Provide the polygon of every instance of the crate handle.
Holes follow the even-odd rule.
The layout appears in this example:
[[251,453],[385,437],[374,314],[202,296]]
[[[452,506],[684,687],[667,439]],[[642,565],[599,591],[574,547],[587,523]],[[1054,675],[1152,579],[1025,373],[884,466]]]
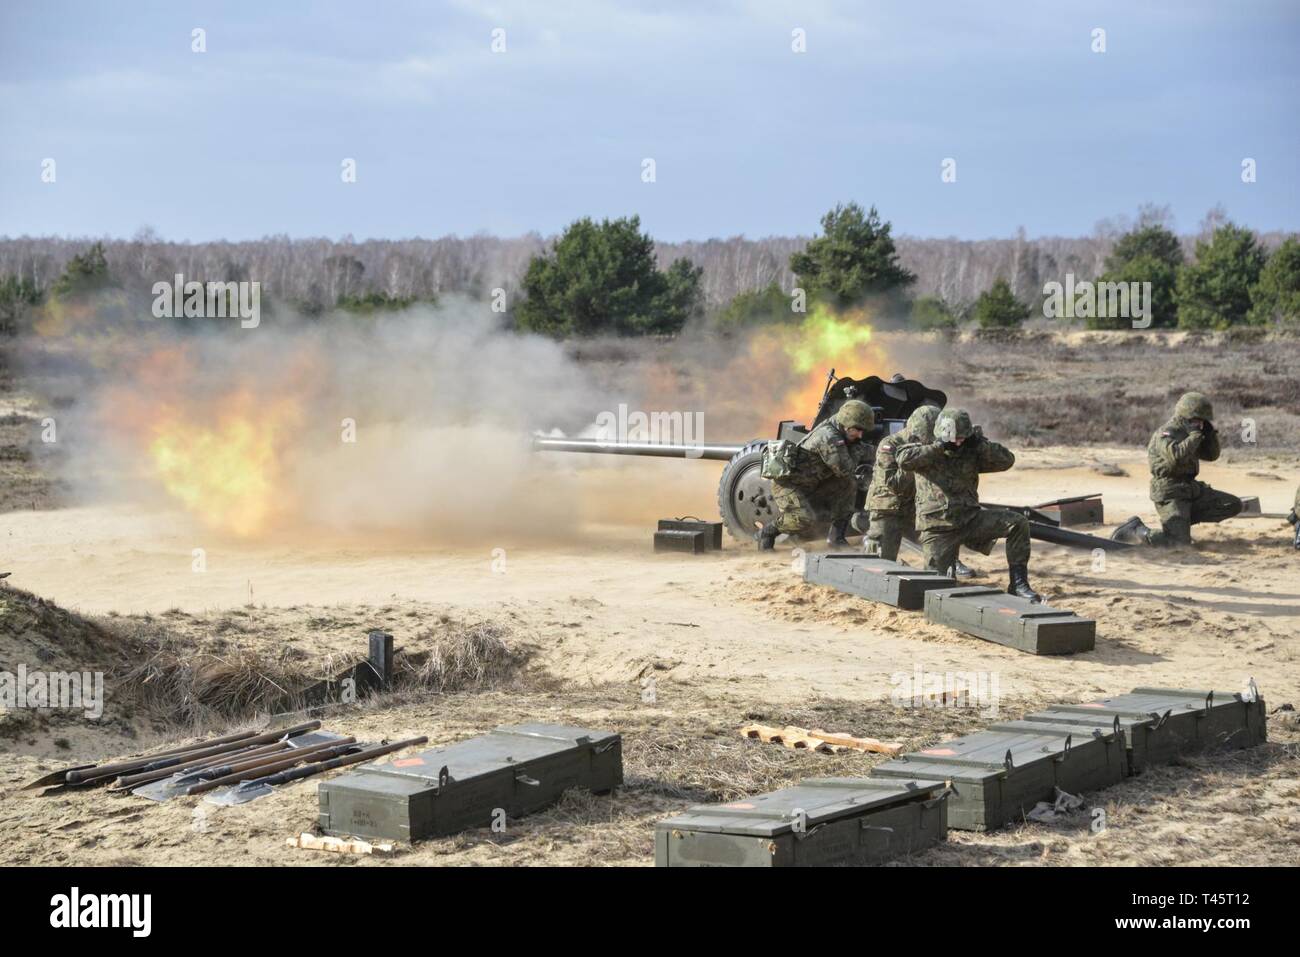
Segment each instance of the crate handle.
[[[954,790],[949,780],[930,800],[921,801],[921,807],[927,811],[943,803]],[[925,829],[925,818],[922,814],[919,819],[919,825],[920,829]]]
[[1156,723],[1151,730],[1159,730],[1172,714],[1172,709],[1168,709],[1163,715],[1160,715]]
[[1014,769],[1015,767],[1011,750],[1009,748],[1005,754],[1003,763],[1005,768],[1009,771]]
[[1117,736],[1121,734],[1121,726],[1120,719],[1119,715],[1115,715],[1113,722],[1113,733]]
[[1210,689],[1207,693],[1205,704],[1205,708],[1207,712],[1211,710],[1213,706],[1214,691]]
[[816,825],[810,829],[792,829],[797,841],[802,841],[808,839],[819,830],[825,826],[825,823]]
[[692,515],[687,515],[673,519],[676,521],[689,521],[687,520],[703,523],[703,520],[696,516]]
[[518,773],[515,777],[516,782],[531,787],[539,787],[541,782],[538,780],[522,773]]
[[450,783],[451,779],[448,766],[444,765],[440,769],[438,773],[438,789],[440,790],[444,788]]
[[619,739],[615,738],[598,746],[593,746],[593,754],[602,754],[610,750],[619,743]]

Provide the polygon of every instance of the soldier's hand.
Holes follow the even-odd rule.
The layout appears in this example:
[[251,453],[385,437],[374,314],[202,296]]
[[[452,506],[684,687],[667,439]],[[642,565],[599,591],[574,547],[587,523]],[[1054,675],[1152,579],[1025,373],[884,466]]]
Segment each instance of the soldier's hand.
[[981,427],[976,426],[969,437],[963,443],[963,448],[978,448],[985,440]]
[[1212,422],[1208,420],[1203,420],[1202,427],[1202,431],[1206,434],[1213,434],[1216,430]]

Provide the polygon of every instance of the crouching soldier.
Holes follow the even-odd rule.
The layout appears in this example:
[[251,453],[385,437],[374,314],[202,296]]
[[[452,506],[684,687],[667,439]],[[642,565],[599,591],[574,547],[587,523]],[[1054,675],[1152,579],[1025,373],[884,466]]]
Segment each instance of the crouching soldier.
[[771,495],[779,510],[777,518],[765,525],[758,534],[758,547],[763,550],[770,550],[781,533],[803,538],[817,523],[829,521],[828,545],[847,545],[846,533],[855,508],[859,485],[858,473],[869,447],[861,440],[875,427],[874,414],[870,406],[859,400],[848,400],[831,416],[818,425],[790,449],[790,461],[780,470],[783,474],[771,476]]
[[1293,507],[1286,519],[1294,526],[1295,535],[1294,540],[1294,548],[1300,551],[1300,486],[1297,489]]
[[989,555],[996,540],[1005,537],[1009,574],[1008,593],[1038,603],[1042,597],[1030,587],[1027,570],[1030,553],[1029,522],[1025,516],[1008,510],[980,508],[978,489],[980,473],[1004,471],[1012,467],[1016,456],[1001,444],[985,439],[980,429],[972,425],[968,412],[947,408],[936,418],[933,443],[903,446],[897,453],[899,467],[916,475],[916,522],[928,567],[950,574],[961,545]]
[[1150,495],[1162,524],[1162,531],[1152,531],[1135,515],[1112,532],[1112,540],[1137,544],[1166,545],[1191,545],[1191,525],[1207,522],[1218,522],[1241,513],[1242,503],[1238,497],[1215,489],[1197,479],[1200,461],[1216,461],[1220,455],[1220,441],[1213,424],[1213,408],[1208,398],[1201,393],[1188,392],[1177,401],[1172,418],[1153,434],[1147,447],[1151,474]]
[[915,534],[915,473],[901,469],[897,461],[897,451],[907,445],[932,442],[933,426],[940,410],[932,406],[923,406],[911,413],[903,430],[878,443],[866,504],[869,515],[864,541],[864,550],[892,561],[896,561],[903,536]]

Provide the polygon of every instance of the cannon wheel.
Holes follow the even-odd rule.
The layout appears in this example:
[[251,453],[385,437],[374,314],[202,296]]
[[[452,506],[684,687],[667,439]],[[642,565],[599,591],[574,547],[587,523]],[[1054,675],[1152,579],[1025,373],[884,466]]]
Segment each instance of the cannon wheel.
[[752,542],[759,527],[777,516],[777,512],[770,496],[770,481],[761,477],[762,454],[768,440],[752,440],[727,462],[721,475],[718,492],[719,511],[730,534],[741,541]]

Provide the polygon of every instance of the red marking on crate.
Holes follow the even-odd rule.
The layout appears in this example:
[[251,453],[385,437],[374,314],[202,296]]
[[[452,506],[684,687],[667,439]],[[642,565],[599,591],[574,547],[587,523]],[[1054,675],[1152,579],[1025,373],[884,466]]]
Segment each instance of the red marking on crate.
[[952,756],[957,754],[956,750],[945,748],[938,748],[934,749],[923,750],[918,753],[941,756]]
[[418,765],[422,765],[425,763],[423,759],[418,757],[410,757],[412,758],[399,759],[391,762],[392,766],[397,767],[405,767]]

